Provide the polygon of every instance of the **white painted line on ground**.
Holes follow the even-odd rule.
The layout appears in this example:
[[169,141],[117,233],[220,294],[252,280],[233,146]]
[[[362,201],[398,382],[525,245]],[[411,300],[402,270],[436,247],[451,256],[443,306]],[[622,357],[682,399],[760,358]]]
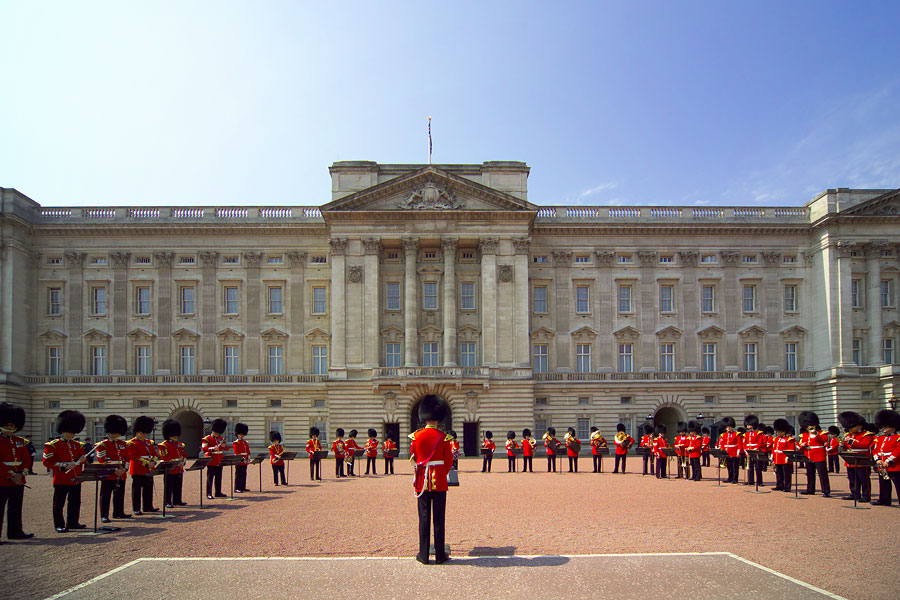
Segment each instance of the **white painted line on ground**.
[[764,571],[770,573],[804,587],[836,600],[847,600],[847,599],[830,592],[784,574],[754,562],[732,553],[727,553],[733,558]]
[[142,561],[145,559],[140,558],[122,565],[116,568],[101,574],[91,579],[50,597],[45,600],[55,600],[103,579]]

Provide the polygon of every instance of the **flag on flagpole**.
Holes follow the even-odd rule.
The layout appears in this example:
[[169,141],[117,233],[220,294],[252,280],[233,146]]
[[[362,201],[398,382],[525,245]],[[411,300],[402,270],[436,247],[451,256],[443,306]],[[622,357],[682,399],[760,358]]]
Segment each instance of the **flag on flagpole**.
[[429,115],[428,120],[428,139],[429,143],[428,156],[428,164],[431,164],[432,148],[431,122],[431,118]]

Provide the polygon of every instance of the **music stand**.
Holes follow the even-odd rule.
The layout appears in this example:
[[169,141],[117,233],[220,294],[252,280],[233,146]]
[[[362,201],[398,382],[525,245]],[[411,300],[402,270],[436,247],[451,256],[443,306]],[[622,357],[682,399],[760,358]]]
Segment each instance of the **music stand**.
[[561,459],[567,456],[566,448],[564,444],[557,441],[555,446],[553,448],[555,455],[559,460],[557,472],[558,474],[562,475],[563,471],[563,464]]
[[721,487],[721,467],[722,469],[721,460],[727,460],[728,456],[727,451],[720,449],[710,449],[710,455],[716,458],[720,461],[717,467],[717,478],[718,482],[717,485]]
[[517,448],[512,448],[511,451],[514,456],[519,456],[523,455],[524,451],[524,449],[520,447],[515,447]]
[[259,465],[259,490],[262,494],[262,485],[261,481],[262,463],[269,455],[265,453],[259,453],[251,460],[250,465]]
[[457,487],[460,485],[459,480],[458,471],[451,468],[448,473],[447,479],[448,487]]
[[158,518],[163,519],[170,518],[174,518],[175,515],[166,515],[167,480],[166,475],[178,466],[180,466],[180,460],[174,460],[172,461],[160,461],[151,472],[151,476],[163,475],[163,492],[162,513],[159,515],[153,515],[152,518]]
[[397,449],[389,449],[383,451],[383,457],[386,458],[396,458],[399,454],[399,450]]
[[[636,455],[643,457],[649,457],[651,453],[651,449],[647,447],[640,447],[640,446],[635,449]],[[646,475],[646,472],[642,472],[642,476]],[[648,462],[651,459],[647,458]]]
[[[356,458],[363,456],[364,452],[364,448],[354,448],[350,455],[353,459],[352,463],[355,471],[356,462]],[[355,473],[354,476],[358,477],[361,476],[357,473]]]
[[[842,457],[850,468],[857,467],[873,467],[877,466],[875,460],[868,456],[861,454],[846,452],[839,452],[839,456]],[[862,490],[858,489],[854,497],[853,509],[868,509],[871,507],[862,507],[857,505],[858,498],[861,494]],[[852,508],[848,506],[847,508]]]
[[234,495],[234,486],[233,467],[238,464],[242,464],[244,459],[244,455],[227,454],[223,455],[223,459],[219,466],[229,466],[230,470],[230,485],[231,491],[229,499],[231,501],[235,500]]
[[95,481],[95,501],[94,530],[91,532],[83,532],[78,535],[98,535],[106,533],[121,531],[119,527],[112,527],[106,526],[98,528],[99,483],[99,481],[107,478],[108,476],[113,475],[116,469],[120,468],[120,465],[112,464],[103,464],[89,463],[84,465],[84,471],[73,479],[80,482],[91,481]]
[[205,455],[204,457],[198,457],[192,465],[185,470],[188,471],[200,471],[200,501],[199,508],[204,508],[203,501],[203,470],[213,458]]
[[296,458],[299,452],[286,452],[281,453],[281,460],[287,461],[286,477],[285,480],[286,481],[285,485],[289,485],[289,479],[290,461]]
[[[672,458],[677,456],[675,448],[666,447],[659,450],[663,453],[663,455],[667,460],[667,466],[668,468],[668,459]],[[667,480],[672,480],[670,473],[671,470],[667,468],[666,481]]]
[[805,497],[801,498],[798,494],[799,480],[799,466],[804,465],[809,462],[803,451],[794,451],[786,450],[782,452],[794,466],[794,479],[795,495],[792,499],[806,499]]
[[[754,464],[764,467],[768,464],[768,454],[765,452],[757,450],[746,450],[749,456],[748,471],[753,468]],[[759,473],[758,470],[755,474],[755,489],[746,491],[753,493],[769,493],[769,491],[764,490],[760,492],[759,487],[760,480]]]

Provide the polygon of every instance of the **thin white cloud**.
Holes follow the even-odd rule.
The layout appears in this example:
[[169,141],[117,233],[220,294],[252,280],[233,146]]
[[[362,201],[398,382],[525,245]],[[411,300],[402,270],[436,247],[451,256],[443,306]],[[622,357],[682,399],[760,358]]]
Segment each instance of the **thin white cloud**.
[[606,191],[616,189],[619,185],[615,182],[606,182],[593,187],[582,191],[578,196],[578,198],[584,198],[588,196],[594,195]]

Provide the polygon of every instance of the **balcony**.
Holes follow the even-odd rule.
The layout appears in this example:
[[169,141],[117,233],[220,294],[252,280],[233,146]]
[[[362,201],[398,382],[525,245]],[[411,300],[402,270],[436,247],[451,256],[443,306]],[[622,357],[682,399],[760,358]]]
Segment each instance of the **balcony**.
[[81,375],[77,376],[27,376],[23,378],[27,385],[56,385],[60,384],[105,385],[109,384],[142,385],[150,384],[155,385],[175,384],[180,385],[203,384],[288,384],[321,383],[328,380],[328,375],[139,375],[94,376],[90,375]]
[[655,224],[666,223],[677,224],[726,223],[743,224],[750,223],[763,224],[767,223],[782,225],[788,224],[803,225],[809,224],[809,209],[804,207],[723,207],[673,206],[669,207],[627,206],[544,206],[539,208],[535,225],[558,223],[640,223]]
[[207,206],[181,207],[84,207],[58,208],[52,207],[38,208],[36,224],[49,225],[99,224],[107,225],[118,224],[207,224],[240,223],[274,224],[281,223],[324,223],[319,206],[295,206],[267,207],[259,206],[237,207],[213,207]]
[[814,379],[816,375],[816,371],[749,371],[683,372],[599,372],[577,373],[534,373],[534,380],[543,382],[558,381],[692,381],[717,380],[781,380]]
[[457,379],[466,378],[489,378],[491,374],[489,367],[450,367],[446,366],[436,367],[376,367],[372,369],[372,379],[392,379],[453,378]]

